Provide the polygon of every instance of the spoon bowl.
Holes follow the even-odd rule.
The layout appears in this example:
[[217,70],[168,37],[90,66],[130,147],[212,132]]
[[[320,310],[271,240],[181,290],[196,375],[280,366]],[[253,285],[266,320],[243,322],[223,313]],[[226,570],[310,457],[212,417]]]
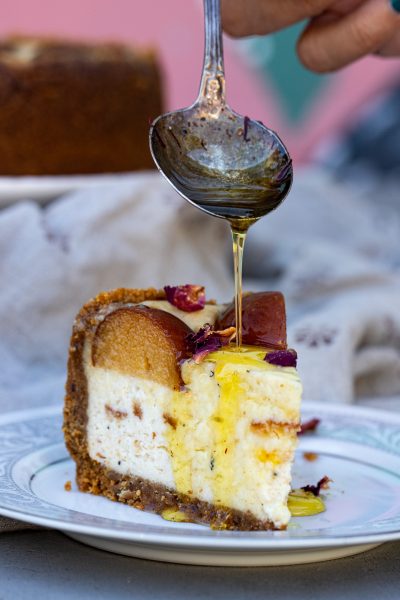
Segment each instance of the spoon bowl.
[[150,133],[150,145],[153,157],[159,169],[179,193],[192,204],[213,215],[231,220],[256,220],[277,207],[288,193],[292,180],[292,163],[285,147],[277,135],[261,123],[242,116],[231,110],[225,102],[210,108],[201,98],[192,107],[160,116],[153,122]]

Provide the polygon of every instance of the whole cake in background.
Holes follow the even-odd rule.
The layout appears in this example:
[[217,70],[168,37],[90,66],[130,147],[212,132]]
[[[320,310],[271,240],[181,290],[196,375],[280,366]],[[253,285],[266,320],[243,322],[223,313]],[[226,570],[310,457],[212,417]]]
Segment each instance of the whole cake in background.
[[300,422],[301,383],[296,368],[296,352],[287,349],[285,303],[279,291],[245,295],[243,303],[243,345],[239,350],[234,342],[234,307],[205,301],[204,287],[187,286],[166,287],[165,291],[120,289],[101,294],[84,306],[75,320],[70,347],[64,418],[64,430],[67,447],[76,463],[78,488],[82,491],[100,494],[140,509],[158,513],[168,520],[206,523],[217,529],[255,530],[285,529],[290,517],[288,498],[291,486],[291,470]]
[[153,51],[140,51],[118,43],[91,44],[61,40],[14,36],[0,41],[0,175],[47,175],[121,172],[154,168],[148,146],[148,120],[162,112],[162,85],[158,61]]

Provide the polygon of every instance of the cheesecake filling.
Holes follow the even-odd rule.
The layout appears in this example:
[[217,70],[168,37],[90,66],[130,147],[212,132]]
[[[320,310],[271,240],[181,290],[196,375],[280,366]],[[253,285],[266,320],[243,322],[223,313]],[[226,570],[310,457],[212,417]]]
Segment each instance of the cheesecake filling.
[[291,478],[291,465],[296,447],[300,408],[301,384],[295,368],[270,365],[263,360],[266,350],[246,346],[239,351],[234,347],[213,352],[200,365],[189,359],[182,364],[183,391],[176,391],[154,382],[92,365],[89,344],[85,351],[85,368],[88,385],[88,414],[87,437],[90,457],[108,468],[124,474],[142,477],[201,500],[251,513],[261,520],[272,520],[277,527],[286,526],[290,516],[287,504]]
[[140,303],[140,304],[151,308],[155,308],[169,313],[178,318],[191,328],[193,331],[197,331],[207,323],[214,326],[220,314],[224,311],[225,305],[219,304],[206,304],[203,309],[193,312],[186,312],[172,305],[166,300],[148,300]]
[[91,458],[117,472],[145,478],[151,481],[158,482],[170,488],[176,487],[166,433],[168,416],[174,393],[171,389],[158,383],[120,373],[99,367],[93,367],[86,361],[86,374],[88,386],[88,411],[87,434],[88,451]]

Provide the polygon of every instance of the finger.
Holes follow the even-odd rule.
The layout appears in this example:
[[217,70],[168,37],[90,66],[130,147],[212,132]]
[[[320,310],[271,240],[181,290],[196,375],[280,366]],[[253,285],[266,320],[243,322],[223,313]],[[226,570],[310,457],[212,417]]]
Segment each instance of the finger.
[[381,56],[392,57],[396,56],[400,57],[400,30],[379,50],[378,50],[377,54]]
[[341,17],[323,15],[312,20],[301,36],[298,43],[298,54],[303,64],[308,68],[317,72],[327,72],[335,70],[344,66],[365,55],[376,52],[386,44],[398,31],[400,24],[400,15],[393,10],[388,0],[366,0],[350,13]]
[[221,0],[221,8],[223,28],[230,35],[237,37],[252,35],[263,35],[286,27],[304,19],[314,17],[322,13],[328,6],[332,4],[333,0]]
[[351,12],[366,0],[334,0],[325,12],[324,14],[330,14],[333,18],[333,16],[337,18],[345,15]]

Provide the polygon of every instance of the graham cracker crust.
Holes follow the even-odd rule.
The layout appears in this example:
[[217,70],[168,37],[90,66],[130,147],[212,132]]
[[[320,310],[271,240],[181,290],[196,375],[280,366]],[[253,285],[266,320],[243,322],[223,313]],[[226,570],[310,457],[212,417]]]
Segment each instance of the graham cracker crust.
[[140,510],[162,514],[164,510],[173,508],[185,514],[190,522],[210,525],[213,529],[226,530],[259,531],[276,529],[271,521],[259,521],[251,514],[223,507],[216,506],[198,499],[183,495],[171,490],[166,487],[142,478],[127,476],[105,468],[99,463],[88,456],[77,462],[77,476],[76,480],[80,491],[104,496],[111,500],[121,502]]

